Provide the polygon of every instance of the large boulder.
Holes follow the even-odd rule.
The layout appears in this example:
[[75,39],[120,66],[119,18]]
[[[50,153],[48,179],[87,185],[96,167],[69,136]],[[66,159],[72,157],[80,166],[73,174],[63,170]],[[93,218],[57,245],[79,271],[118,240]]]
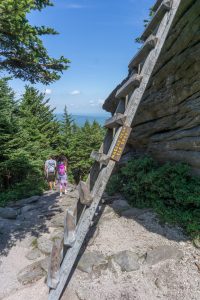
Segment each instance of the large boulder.
[[45,254],[50,254],[52,250],[53,244],[53,242],[49,239],[44,236],[42,236],[38,238],[37,241],[37,246],[40,251]]
[[[195,172],[200,174],[200,136],[200,75],[200,39],[199,4],[199,0],[182,0],[178,11],[170,31],[147,88],[140,104],[132,125],[133,129],[129,141],[129,145],[138,153],[149,153],[156,159],[161,162],[168,161],[182,161],[190,164]],[[105,102],[103,106],[104,109],[113,113],[116,109],[119,100],[114,97],[116,96],[112,93]]]
[[46,275],[46,273],[42,267],[41,268],[41,263],[44,261],[42,260],[40,261],[39,261],[27,266],[20,271],[17,276],[18,281],[24,285],[26,285],[37,281]]
[[16,209],[10,208],[9,207],[3,208],[0,207],[0,218],[9,219],[16,219],[16,218],[18,214]]
[[107,267],[107,263],[108,263],[105,258],[104,255],[97,251],[93,251],[95,252],[85,252],[81,258],[78,264],[78,269],[82,271],[83,272],[90,273],[95,269],[105,268],[106,265]]
[[164,261],[170,259],[180,260],[183,256],[183,252],[180,250],[172,246],[167,245],[163,245],[147,252],[146,260],[147,264],[152,265],[159,263],[159,262]]
[[132,251],[124,250],[126,251],[122,251],[116,254],[112,257],[115,262],[120,266],[122,272],[129,272],[139,270],[140,266],[138,262],[138,256],[134,253]]

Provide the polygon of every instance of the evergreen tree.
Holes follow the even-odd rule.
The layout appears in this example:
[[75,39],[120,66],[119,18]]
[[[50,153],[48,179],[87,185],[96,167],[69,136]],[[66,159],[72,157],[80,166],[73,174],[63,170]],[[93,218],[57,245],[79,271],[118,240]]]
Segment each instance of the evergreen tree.
[[[7,126],[11,132],[9,134],[9,139],[5,140],[4,147],[6,149],[6,155],[3,156],[4,160],[1,165],[1,178],[4,178],[9,175],[9,180],[7,185],[2,180],[1,191],[5,193],[0,195],[5,199],[15,199],[41,192],[45,185],[43,171],[44,162],[53,151],[52,145],[55,137],[58,135],[58,124],[54,118],[53,111],[48,104],[49,100],[45,100],[45,94],[39,93],[36,89],[27,86],[24,94],[20,102],[18,103],[15,115],[14,130],[12,130],[12,126]],[[10,103],[14,102],[13,95],[10,91]],[[57,132],[53,132],[56,127]]]
[[29,22],[27,16],[32,10],[40,10],[53,4],[48,0],[22,0],[18,1],[14,0],[1,0],[0,5],[0,16],[1,14],[0,23],[0,70],[4,70],[18,78],[29,81],[32,83],[40,82],[44,84],[50,83],[60,78],[60,73],[68,68],[69,60],[62,56],[58,59],[50,57],[40,37],[44,35],[54,35],[58,33],[55,30],[51,28],[43,26],[32,26]]
[[14,134],[15,134],[17,130],[16,117],[17,104],[14,100],[14,93],[8,86],[8,80],[6,79],[0,79],[0,190],[4,187],[8,187],[10,182],[10,178],[11,176],[10,171],[7,165],[7,161],[13,149],[9,147],[9,142]]
[[69,156],[69,146],[71,142],[74,129],[74,122],[71,115],[69,114],[68,113],[67,108],[65,105],[64,111],[63,118],[60,124],[60,139],[61,147],[62,151],[61,152],[65,153],[66,156]]
[[83,127],[78,129],[74,135],[69,146],[69,158],[72,172],[77,169],[79,170],[82,177],[83,179],[87,175],[91,166],[93,162],[90,158],[90,153],[91,155],[92,150],[98,150],[102,142],[104,134],[104,130],[103,129],[97,122],[93,122],[93,124],[91,124],[87,121],[86,121]]

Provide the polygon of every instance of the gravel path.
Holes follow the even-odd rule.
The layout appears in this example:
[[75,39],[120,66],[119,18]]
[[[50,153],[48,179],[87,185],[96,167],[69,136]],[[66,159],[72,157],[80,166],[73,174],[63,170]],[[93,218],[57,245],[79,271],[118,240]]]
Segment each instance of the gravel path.
[[[160,224],[155,214],[149,210],[131,209],[120,195],[112,199],[107,196],[107,202],[99,222],[95,224],[85,250],[74,273],[69,285],[62,296],[62,300],[152,300],[156,299],[167,300],[200,300],[200,250],[194,247],[184,234],[181,229]],[[8,231],[1,234],[4,247],[0,260],[0,299],[13,300],[41,300],[48,299],[48,289],[45,283],[46,260],[51,250],[52,240],[56,237],[62,235],[64,213],[67,207],[75,203],[77,199],[77,192],[73,189],[60,200],[57,193],[53,194],[47,194],[32,203],[32,208],[28,210],[29,226],[20,231],[16,234],[17,228],[23,227],[15,224],[20,221],[20,225],[27,225],[27,219],[22,218],[22,207],[28,206],[27,201],[21,208],[17,207],[18,217],[9,221]],[[1,224],[3,219],[0,219]]]

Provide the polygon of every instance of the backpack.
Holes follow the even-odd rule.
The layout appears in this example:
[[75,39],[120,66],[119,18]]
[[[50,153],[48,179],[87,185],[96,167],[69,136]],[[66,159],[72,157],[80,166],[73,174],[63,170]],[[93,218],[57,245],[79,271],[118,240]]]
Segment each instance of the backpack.
[[51,160],[49,160],[47,165],[48,173],[55,173],[55,168],[56,166],[55,161]]
[[62,176],[65,175],[65,171],[66,173],[65,168],[65,167],[64,163],[60,163],[59,165],[58,163],[58,175]]

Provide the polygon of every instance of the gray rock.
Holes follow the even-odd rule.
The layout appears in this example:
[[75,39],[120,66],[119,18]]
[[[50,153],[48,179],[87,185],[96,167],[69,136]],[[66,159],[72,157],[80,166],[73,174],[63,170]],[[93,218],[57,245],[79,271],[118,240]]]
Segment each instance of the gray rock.
[[104,256],[104,255],[97,251],[93,251],[95,252],[85,252],[81,258],[78,264],[77,268],[82,271],[87,273],[91,273],[94,269],[98,270],[97,269],[105,268],[105,267],[107,264],[108,263]]
[[35,221],[38,217],[38,210],[34,209],[34,210],[27,211],[26,213],[21,213],[20,216],[19,214],[17,219],[23,221],[23,220],[30,221],[34,220]]
[[0,222],[0,234],[3,234],[4,232],[4,228],[5,228],[2,222]]
[[93,245],[96,239],[99,234],[99,228],[97,225],[97,227],[93,235],[94,236],[91,236],[89,241],[88,244],[89,246]]
[[46,258],[40,261],[40,265],[43,270],[47,273],[48,271],[48,269],[50,261],[50,257],[46,257]]
[[60,227],[64,227],[64,215],[60,214],[56,215],[51,221],[51,226],[53,227],[57,227],[55,228]]
[[20,222],[13,219],[6,219],[0,218],[0,234],[8,234],[16,230],[20,230],[21,226]]
[[26,285],[30,283],[32,283],[37,281],[46,275],[46,273],[41,267],[41,262],[39,261],[27,266],[20,271],[17,276],[18,281],[24,285]]
[[52,249],[53,243],[52,241],[45,237],[42,236],[38,238],[37,241],[37,246],[40,251],[45,254],[50,254]]
[[33,204],[27,204],[29,205],[25,205],[25,206],[21,208],[21,214],[24,214],[31,210],[33,210],[37,207]]
[[182,251],[172,246],[166,245],[162,245],[152,250],[147,252],[146,260],[147,264],[152,265],[156,264],[162,261],[164,261],[170,259],[174,259],[178,260],[182,258],[184,254],[183,253]]
[[72,290],[69,288],[68,288],[66,289],[65,290],[63,294],[62,299],[65,300],[69,299],[70,300],[79,300],[84,299],[77,296],[78,291],[76,291],[76,292]]
[[195,238],[193,241],[194,246],[199,249],[200,249],[200,238]]
[[132,208],[121,212],[121,216],[123,217],[130,218],[134,217],[138,218],[136,217],[140,216],[149,211],[149,209],[142,209],[136,208]]
[[111,205],[112,208],[118,212],[120,212],[131,208],[127,201],[125,200],[115,200]]
[[56,229],[51,235],[50,237],[52,241],[56,240],[57,239],[62,239],[64,235],[64,233],[63,229],[59,230],[60,229]]
[[[199,150],[200,144],[200,140],[199,136],[200,130],[200,79],[199,75],[200,67],[200,60],[199,21],[198,16],[199,0],[182,1],[174,21],[174,25],[170,30],[149,82],[148,86],[142,98],[132,125],[133,129],[129,139],[129,144],[136,153],[149,153],[160,162],[170,161],[182,161],[191,165],[195,173],[200,174],[200,154]],[[116,92],[120,85],[110,94],[102,107],[113,114],[120,100],[116,98]],[[192,31],[193,38],[190,36]]]
[[10,219],[16,219],[17,215],[17,211],[15,209],[7,207],[5,208],[1,208],[0,206],[0,216],[1,218]]
[[37,249],[34,249],[30,251],[26,254],[26,258],[30,260],[34,260],[38,259],[41,255],[41,254],[40,250],[36,248]]
[[33,196],[28,198],[20,200],[19,200],[15,202],[11,202],[9,203],[10,205],[8,206],[19,208],[24,206],[30,204],[37,202],[40,198],[40,196]]
[[124,251],[122,251],[112,256],[113,260],[120,266],[121,270],[121,271],[125,272],[123,271],[129,272],[139,270],[140,266],[138,262],[138,256],[134,253],[130,251],[126,250]]

